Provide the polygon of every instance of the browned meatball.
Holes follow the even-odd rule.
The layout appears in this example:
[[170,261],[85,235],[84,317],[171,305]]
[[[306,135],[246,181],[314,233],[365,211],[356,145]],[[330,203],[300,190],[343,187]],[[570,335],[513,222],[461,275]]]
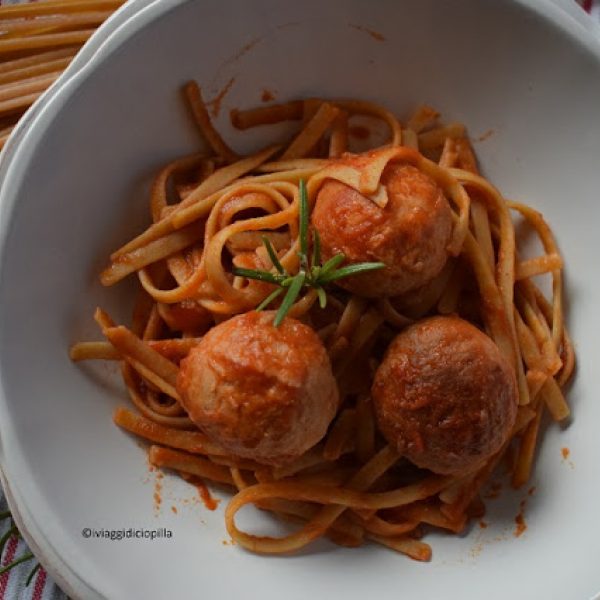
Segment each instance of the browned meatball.
[[323,437],[337,410],[338,392],[327,354],[319,338],[311,328],[292,318],[286,318],[278,328],[273,325],[274,312],[251,312],[236,316],[211,329],[181,363],[177,386],[183,405],[190,417],[206,435],[234,455],[269,464],[277,464],[301,455]]
[[418,466],[442,474],[458,474],[474,469],[499,450],[510,434],[515,421],[517,406],[517,389],[514,370],[491,339],[468,322],[455,317],[433,317],[412,325],[394,339],[376,373],[372,393],[379,427],[387,441]]
[[384,170],[381,180],[388,192],[388,203],[383,209],[356,190],[333,179],[326,180],[318,192],[311,221],[321,236],[323,256],[327,259],[340,252],[346,255],[348,264],[366,261],[382,261],[387,268],[362,274],[339,281],[339,285],[353,292],[366,297],[395,296],[419,287],[428,282],[440,272],[448,257],[447,249],[452,229],[452,218],[450,206],[441,189],[431,178],[411,165],[390,163]]

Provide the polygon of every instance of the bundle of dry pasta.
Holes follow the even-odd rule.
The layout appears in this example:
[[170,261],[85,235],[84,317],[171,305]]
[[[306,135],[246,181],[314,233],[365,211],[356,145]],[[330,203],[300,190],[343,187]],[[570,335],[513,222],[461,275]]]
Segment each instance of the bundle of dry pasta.
[[44,0],[36,3],[0,6],[0,148],[4,145],[14,126],[23,114],[44,91],[55,81],[96,29],[122,4],[125,0]]
[[[123,379],[137,414],[123,407],[114,414],[115,424],[151,442],[149,457],[154,465],[229,486],[235,492],[225,514],[228,531],[240,545],[260,553],[292,552],[323,535],[350,547],[369,539],[424,561],[432,551],[420,538],[426,525],[457,533],[482,509],[481,490],[509,448],[516,458],[511,466],[513,485],[522,486],[530,476],[543,412],[562,422],[570,413],[561,389],[574,369],[574,353],[563,320],[562,261],[549,227],[538,212],[521,203],[507,201],[480,173],[463,124],[440,125],[438,112],[422,106],[402,125],[389,111],[371,102],[311,99],[232,113],[232,122],[239,130],[284,121],[299,121],[298,133],[283,143],[240,158],[213,127],[198,87],[191,82],[184,89],[191,111],[210,148],[206,152],[172,161],[157,175],[150,198],[150,226],[112,254],[100,281],[110,286],[135,273],[141,285],[130,328],[116,324],[99,308],[94,316],[107,341],[75,343],[70,358],[121,360]],[[268,538],[240,531],[234,517],[247,503],[303,525],[296,532],[281,538]],[[372,117],[387,127],[387,140],[364,153],[352,152],[352,121]],[[544,255],[526,260],[519,255],[511,211],[525,219],[542,242]],[[386,261],[384,269],[355,275],[363,248]],[[311,392],[302,398],[317,414],[299,417],[286,412],[307,384]],[[546,273],[552,280],[552,297],[548,301],[532,278]],[[273,327],[272,317],[253,310],[270,305],[286,317]],[[292,372],[293,385],[280,382],[296,359],[312,367]],[[332,236],[347,254],[325,256]],[[297,440],[294,418],[311,439]],[[417,391],[402,409],[402,397],[412,385]],[[416,357],[408,383],[403,367]],[[353,263],[334,272],[351,255]],[[408,354],[394,362],[408,343]]]

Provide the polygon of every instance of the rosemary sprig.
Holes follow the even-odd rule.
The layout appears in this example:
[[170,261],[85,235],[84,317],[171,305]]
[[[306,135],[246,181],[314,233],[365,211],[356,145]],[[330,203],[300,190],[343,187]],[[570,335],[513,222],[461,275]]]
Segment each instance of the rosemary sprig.
[[31,583],[35,575],[40,568],[41,567],[41,563],[37,562],[36,564],[31,570],[28,575],[25,583],[25,587],[28,587]]
[[30,560],[34,558],[33,554],[29,552],[23,555],[9,564],[1,568],[0,569],[0,576],[22,563]]
[[[0,512],[0,522],[8,518],[12,524],[2,537],[0,539],[0,560],[4,552],[4,550],[8,541],[14,536],[18,538],[21,537],[20,533],[12,520],[10,511]],[[18,565],[35,558],[31,552],[27,552],[7,565],[2,566],[0,561],[0,576],[8,572]],[[30,572],[25,583],[25,587],[29,586],[35,574],[40,567],[40,563],[38,561]]]
[[384,262],[364,262],[341,266],[346,258],[342,253],[335,255],[323,264],[321,262],[321,240],[317,230],[313,230],[312,243],[312,253],[309,258],[309,216],[308,200],[305,182],[301,180],[299,184],[299,251],[300,267],[298,273],[292,275],[284,268],[268,238],[263,237],[263,242],[272,263],[275,272],[270,271],[240,268],[233,268],[234,275],[265,282],[278,286],[275,290],[264,299],[255,309],[259,311],[264,309],[285,292],[285,295],[275,317],[274,326],[279,326],[300,294],[303,288],[312,288],[316,290],[320,307],[325,309],[327,302],[327,296],[324,286],[339,279],[365,272],[384,268]]

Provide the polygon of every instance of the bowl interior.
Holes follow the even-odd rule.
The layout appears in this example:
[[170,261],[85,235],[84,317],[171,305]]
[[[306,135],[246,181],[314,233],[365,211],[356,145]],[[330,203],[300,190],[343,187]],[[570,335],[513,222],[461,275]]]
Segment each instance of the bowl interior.
[[[115,35],[113,41],[44,108],[16,155],[2,191],[3,246],[0,279],[0,351],[2,446],[6,471],[44,536],[90,588],[109,598],[160,598],[192,589],[228,597],[255,588],[266,598],[320,596],[338,591],[350,599],[377,590],[378,597],[395,597],[400,589],[417,597],[440,597],[450,589],[462,598],[526,598],[532,590],[543,598],[589,597],[600,588],[592,555],[598,548],[600,524],[595,516],[596,464],[600,443],[594,427],[600,415],[591,363],[600,297],[597,272],[600,172],[600,49],[576,41],[573,32],[552,22],[557,14],[549,4],[489,1],[379,0],[376,4],[352,0],[290,2],[226,0],[157,2]],[[148,189],[156,168],[173,158],[202,146],[180,99],[180,85],[194,77],[210,99],[229,86],[218,119],[218,127],[240,153],[255,149],[278,136],[278,127],[238,133],[228,125],[228,109],[260,105],[263,89],[272,91],[278,102],[300,97],[351,97],[378,101],[402,117],[421,102],[439,108],[446,120],[466,122],[486,175],[510,198],[517,198],[541,210],[554,228],[567,264],[568,318],[579,356],[578,373],[569,393],[575,420],[564,432],[554,425],[546,434],[534,476],[535,495],[505,493],[489,504],[488,527],[462,537],[430,536],[435,556],[431,564],[417,564],[373,545],[352,551],[321,542],[295,558],[263,558],[227,544],[221,507],[214,514],[195,501],[195,492],[168,475],[161,481],[149,472],[142,447],[111,424],[111,411],[127,401],[114,365],[72,365],[67,348],[75,340],[100,338],[91,318],[97,304],[126,322],[131,305],[132,282],[106,290],[96,278],[110,251],[148,224]],[[142,527],[171,529],[173,536],[150,540],[84,539],[83,528],[116,530]],[[513,536],[514,518],[526,496],[528,530],[518,539]],[[561,460],[561,447],[570,447],[572,462]],[[152,497],[156,486],[162,486],[160,507]],[[569,548],[570,559],[566,568],[562,548]]]

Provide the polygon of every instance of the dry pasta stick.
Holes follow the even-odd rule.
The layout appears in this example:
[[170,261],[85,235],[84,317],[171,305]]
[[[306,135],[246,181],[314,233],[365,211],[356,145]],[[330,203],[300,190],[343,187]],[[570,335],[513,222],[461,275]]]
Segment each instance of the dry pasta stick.
[[4,147],[4,146],[8,140],[9,139],[10,133],[6,133],[6,134],[0,136],[0,149]]
[[35,92],[37,93],[28,94],[0,102],[0,116],[22,111],[32,105],[42,94],[42,92]]
[[33,66],[26,66],[9,71],[4,72],[0,72],[0,83],[2,85],[13,82],[19,82],[52,72],[60,72],[65,69],[72,60],[73,56],[68,56],[63,58],[59,58],[40,63]]
[[0,102],[2,102],[34,93],[43,91],[53,83],[60,75],[60,71],[53,72],[33,77],[16,82],[0,85]]
[[90,10],[98,10],[109,9],[114,10],[124,3],[125,0],[47,0],[47,1],[28,4],[9,5],[4,5],[0,11],[0,20],[33,17],[41,15],[53,15],[61,13],[69,13]]
[[[0,62],[0,74],[2,75],[47,64],[57,60],[74,57],[79,48],[70,47],[39,53],[34,55],[2,62]],[[4,5],[0,11],[0,17],[7,8]]]
[[13,37],[16,35],[30,35],[35,34],[38,30],[47,31],[54,31],[64,29],[72,29],[92,25],[98,26],[106,20],[112,13],[112,11],[105,11],[89,12],[88,11],[75,14],[40,16],[33,19],[21,20],[5,20],[0,25],[3,40],[7,34]]
[[0,39],[0,55],[22,50],[31,50],[43,48],[48,48],[60,46],[69,46],[77,44],[82,44],[88,40],[96,29],[85,29],[80,31],[67,32],[44,34],[30,37],[9,39]]

